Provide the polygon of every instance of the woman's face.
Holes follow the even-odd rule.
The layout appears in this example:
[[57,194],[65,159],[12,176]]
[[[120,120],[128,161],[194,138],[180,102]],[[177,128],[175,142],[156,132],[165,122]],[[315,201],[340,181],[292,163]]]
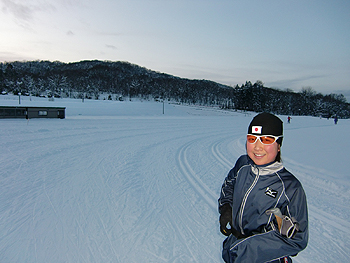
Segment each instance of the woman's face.
[[256,165],[262,165],[270,163],[274,161],[275,161],[277,155],[280,150],[280,146],[276,141],[272,144],[266,145],[267,144],[262,144],[260,140],[258,138],[255,143],[246,143],[247,153],[249,157],[253,160]]

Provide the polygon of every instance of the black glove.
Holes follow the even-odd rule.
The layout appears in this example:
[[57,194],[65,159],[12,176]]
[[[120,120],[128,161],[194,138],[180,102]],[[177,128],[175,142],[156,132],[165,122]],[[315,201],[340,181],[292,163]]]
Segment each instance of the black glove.
[[220,230],[223,235],[228,236],[231,234],[231,229],[229,229],[227,228],[227,224],[230,224],[231,227],[232,223],[232,207],[228,204],[224,204],[220,209],[220,216],[219,220],[220,224]]

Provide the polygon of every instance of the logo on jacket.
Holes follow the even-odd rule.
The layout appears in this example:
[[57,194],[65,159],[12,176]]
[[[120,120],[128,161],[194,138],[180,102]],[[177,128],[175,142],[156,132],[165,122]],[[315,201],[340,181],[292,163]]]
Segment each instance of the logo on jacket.
[[265,194],[271,197],[276,198],[278,194],[278,191],[274,190],[269,187],[267,187],[265,191]]

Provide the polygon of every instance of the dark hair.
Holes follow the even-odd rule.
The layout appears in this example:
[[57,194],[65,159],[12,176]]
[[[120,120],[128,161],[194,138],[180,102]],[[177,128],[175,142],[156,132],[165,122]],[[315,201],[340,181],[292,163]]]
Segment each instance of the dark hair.
[[275,161],[282,162],[281,154],[281,150],[282,142],[283,137],[281,137],[277,139],[276,143],[280,146],[280,150],[278,152],[276,156]]
[[276,156],[275,161],[282,162],[281,154],[281,150],[279,151],[278,152]]

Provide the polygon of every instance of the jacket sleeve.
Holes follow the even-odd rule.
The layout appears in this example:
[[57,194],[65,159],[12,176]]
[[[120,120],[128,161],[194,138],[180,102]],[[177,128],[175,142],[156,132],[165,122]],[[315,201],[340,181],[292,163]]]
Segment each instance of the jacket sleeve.
[[218,201],[219,205],[219,211],[220,215],[222,213],[221,208],[226,204],[230,204],[230,206],[232,206],[233,196],[233,191],[234,187],[235,179],[233,176],[233,168],[228,174],[224,181],[222,186],[221,189],[220,197]]
[[259,263],[272,261],[285,256],[291,256],[296,254],[302,250],[307,246],[308,238],[308,216],[306,199],[304,191],[301,186],[294,192],[294,193],[287,208],[289,211],[289,215],[295,218],[299,224],[299,231],[291,238],[284,237],[277,230],[271,230],[267,232],[250,236],[244,239],[237,239],[231,235],[230,237],[226,239],[224,243],[223,256],[226,262],[244,262]]
[[235,165],[229,172],[223,183],[222,187],[221,188],[220,198],[218,200],[218,204],[219,212],[221,215],[221,209],[223,205],[228,203],[231,207],[233,203],[233,191],[236,179],[236,174],[238,169],[239,169],[241,161],[243,157],[242,155],[237,161]]

